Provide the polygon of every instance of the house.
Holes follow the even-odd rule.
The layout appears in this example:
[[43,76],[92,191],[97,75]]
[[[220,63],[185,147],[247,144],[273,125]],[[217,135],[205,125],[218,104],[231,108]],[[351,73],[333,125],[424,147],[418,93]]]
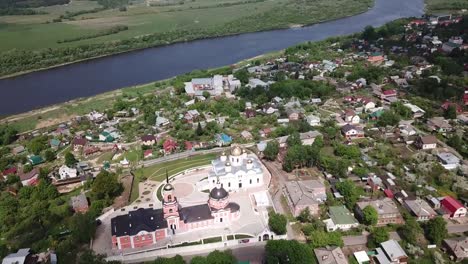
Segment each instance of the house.
[[75,213],[86,213],[89,209],[88,201],[86,195],[83,193],[80,194],[75,196],[72,196],[71,199],[71,205]]
[[413,118],[420,118],[424,116],[425,112],[425,111],[418,106],[410,103],[405,103],[404,106],[408,107],[411,111],[413,115]]
[[250,78],[248,84],[246,86],[251,88],[262,87],[267,87],[268,85],[269,84],[259,79],[255,78]]
[[253,138],[252,134],[248,131],[245,130],[241,132],[241,136],[245,139],[248,140],[252,140]]
[[299,109],[293,108],[289,108],[285,110],[288,117],[289,121],[296,121],[300,119],[303,112]]
[[400,224],[405,223],[399,211],[397,206],[393,200],[389,198],[383,198],[378,200],[362,201],[356,203],[355,211],[358,218],[362,220],[363,216],[363,209],[367,206],[371,206],[377,211],[378,215],[378,219],[377,226],[383,226],[391,223],[394,224]]
[[418,199],[414,200],[406,200],[404,201],[404,205],[408,210],[411,214],[417,218],[417,221],[424,221],[429,220],[433,218],[438,215],[426,201],[421,199]]
[[370,54],[367,59],[368,62],[374,65],[378,65],[382,63],[385,59],[383,55],[381,53],[377,52]]
[[141,141],[142,145],[147,146],[153,146],[156,142],[156,137],[153,135],[145,135],[141,137]]
[[460,164],[460,159],[453,154],[449,152],[441,152],[436,155],[439,161],[439,162],[445,169],[450,170],[457,169]]
[[324,185],[320,182],[316,180],[306,180],[304,181],[292,181],[286,182],[285,195],[287,198],[288,205],[289,205],[294,216],[298,216],[303,209],[309,208],[311,215],[318,215],[320,212],[319,208],[319,204],[323,203],[326,199],[326,190]]
[[447,120],[446,121],[444,117],[435,117],[428,119],[426,124],[429,130],[431,131],[435,131],[438,133],[444,133],[452,131],[453,129],[452,127]]
[[448,214],[450,218],[456,218],[465,217],[467,213],[467,209],[457,200],[450,196],[446,196],[441,201],[441,208]]
[[375,175],[370,176],[372,177],[368,177],[367,182],[374,192],[380,189],[383,189],[384,187],[382,179]]
[[389,89],[391,90],[386,90],[382,91],[382,94],[380,96],[382,100],[386,100],[390,98],[398,96],[397,95],[397,91],[393,89]]
[[276,106],[269,104],[267,104],[263,106],[262,111],[264,113],[268,115],[274,114],[274,113],[278,112],[278,109],[274,107]]
[[446,253],[450,255],[452,260],[454,260],[458,262],[468,258],[468,237],[464,236],[462,237],[456,237],[444,239],[442,245],[444,249],[445,247]]
[[170,125],[170,121],[166,118],[162,116],[161,116],[158,114],[156,118],[155,125],[156,127],[161,128],[165,127],[169,125]]
[[321,121],[320,117],[313,115],[308,115],[306,118],[306,120],[309,125],[314,127],[315,126],[320,126],[320,121]]
[[346,231],[359,226],[359,225],[358,221],[354,218],[353,214],[344,206],[330,206],[329,209],[329,213],[330,219],[327,219],[323,221],[326,225],[327,231],[329,232],[338,230],[342,231]]
[[359,252],[354,252],[353,254],[358,264],[367,264],[371,263],[370,260],[369,256],[368,256],[366,251],[357,251]]
[[444,44],[443,42],[442,48],[441,46],[442,51],[448,54],[452,53],[454,50],[462,48],[461,47],[461,45],[457,43],[451,42],[445,42]]
[[404,250],[403,249],[398,243],[398,242],[392,239],[381,243],[381,247],[376,249],[377,255],[376,253],[375,257],[380,264],[386,263],[399,264],[404,264],[408,263],[408,257]]
[[59,168],[59,175],[61,180],[67,179],[70,178],[76,178],[78,175],[77,169],[73,168],[71,168],[67,167],[69,166],[63,165]]
[[86,146],[88,142],[86,138],[78,137],[77,137],[73,139],[72,143],[73,151],[77,152],[81,150]]
[[349,263],[347,258],[340,247],[335,247],[337,246],[330,247],[328,246],[324,248],[316,248],[314,249],[315,257],[317,258],[318,264],[347,264]]
[[245,114],[246,118],[252,118],[256,116],[256,111],[254,109],[250,108],[246,109],[245,110]]
[[227,146],[231,144],[232,142],[232,137],[224,133],[220,133],[222,134],[216,134],[215,137],[215,141],[217,145],[221,147],[223,146]]
[[36,185],[38,181],[39,171],[39,169],[37,168],[32,168],[34,169],[29,172],[25,173],[24,172],[20,174],[19,175],[20,179],[23,185],[23,186],[27,186]]
[[144,159],[153,157],[153,151],[152,149],[148,149],[144,151],[144,156],[143,154]]
[[51,139],[49,142],[49,146],[50,145],[52,149],[56,150],[60,148],[61,144],[61,141],[57,139],[53,138],[55,139]]
[[300,139],[302,143],[302,145],[312,145],[316,138],[323,135],[320,132],[316,131],[307,131],[309,132],[300,133]]
[[189,123],[193,123],[200,115],[200,114],[195,108],[194,110],[190,110],[185,113],[184,118],[185,122]]
[[263,128],[265,129],[260,129],[259,132],[260,136],[265,138],[269,136],[273,130],[272,128]]
[[463,108],[457,103],[454,103],[447,100],[447,101],[444,102],[441,106],[441,108],[445,111],[447,111],[450,107],[454,107],[455,108],[457,113],[461,113],[463,112]]
[[407,137],[409,136],[413,136],[417,134],[417,130],[410,124],[405,124],[400,122],[400,125],[398,127],[400,135],[401,136]]
[[360,117],[356,114],[354,110],[350,109],[348,109],[343,113],[342,118],[343,118],[345,122],[352,124],[359,124],[360,122]]
[[175,151],[177,147],[177,143],[174,139],[170,138],[169,138],[164,141],[163,146],[164,153],[167,154],[171,153]]
[[360,138],[363,138],[364,136],[364,132],[362,129],[362,128],[349,124],[345,124],[341,129],[342,134],[349,140]]
[[34,166],[44,163],[44,159],[41,156],[35,155],[28,157],[28,162],[33,166]]
[[20,145],[21,146],[18,146],[12,149],[12,154],[17,155],[18,155],[24,152],[25,151],[25,147]]
[[17,173],[17,168],[15,167],[12,167],[8,168],[3,171],[2,171],[1,175],[7,177],[5,176],[12,175],[16,175]]
[[433,149],[437,147],[437,139],[436,137],[432,135],[427,135],[429,136],[418,136],[416,139],[414,143],[417,148],[422,150],[426,150]]
[[104,142],[112,142],[116,139],[108,132],[104,131],[99,134],[99,141]]
[[235,76],[231,74],[229,75],[228,75],[224,82],[230,92],[234,92],[236,90],[241,87],[241,81],[234,77]]
[[24,249],[20,249],[15,253],[13,253],[8,255],[3,259],[2,264],[24,264],[37,263],[37,258],[30,253],[30,249],[28,248],[22,248]]
[[212,96],[218,96],[222,94],[223,90],[223,77],[220,75],[215,75],[211,78],[195,78],[188,82],[184,83],[185,87],[185,91],[188,95],[193,97],[198,96],[203,96],[203,93],[207,92]]

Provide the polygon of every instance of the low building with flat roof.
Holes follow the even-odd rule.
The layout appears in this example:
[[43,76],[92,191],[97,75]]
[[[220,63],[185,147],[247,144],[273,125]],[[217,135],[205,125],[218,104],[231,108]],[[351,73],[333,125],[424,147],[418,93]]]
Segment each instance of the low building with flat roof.
[[358,222],[350,211],[344,206],[330,206],[329,211],[330,219],[323,220],[326,225],[327,231],[333,231],[340,230],[345,231],[355,227],[360,226]]

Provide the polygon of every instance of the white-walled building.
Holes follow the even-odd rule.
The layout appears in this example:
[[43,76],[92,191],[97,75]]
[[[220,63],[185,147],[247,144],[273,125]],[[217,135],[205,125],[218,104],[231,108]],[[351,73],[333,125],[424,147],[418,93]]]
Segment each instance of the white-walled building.
[[211,189],[215,187],[218,180],[221,186],[227,190],[232,191],[254,187],[263,185],[263,168],[260,161],[258,159],[254,154],[247,154],[246,150],[242,149],[238,146],[234,146],[231,150],[230,156],[223,152],[221,156],[215,160],[212,161],[212,169],[209,174],[207,179],[203,180],[199,185],[199,188],[203,190],[207,189]]
[[78,176],[77,171],[77,169],[73,168],[69,168],[68,166],[64,165],[62,165],[59,169],[59,171],[60,179],[64,180],[62,179],[74,178]]

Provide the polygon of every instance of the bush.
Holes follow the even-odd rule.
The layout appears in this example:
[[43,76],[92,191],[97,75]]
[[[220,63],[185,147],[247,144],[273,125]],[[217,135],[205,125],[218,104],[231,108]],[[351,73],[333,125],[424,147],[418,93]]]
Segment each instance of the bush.
[[268,223],[271,230],[272,231],[276,234],[278,235],[282,235],[286,234],[287,230],[286,227],[287,223],[287,219],[284,215],[273,212],[270,212],[269,214],[269,218]]

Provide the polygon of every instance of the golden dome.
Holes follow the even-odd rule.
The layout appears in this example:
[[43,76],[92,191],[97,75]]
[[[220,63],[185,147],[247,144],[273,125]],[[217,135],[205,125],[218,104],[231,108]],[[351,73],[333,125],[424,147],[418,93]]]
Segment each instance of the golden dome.
[[233,156],[240,156],[242,153],[242,149],[238,146],[236,146],[232,149],[231,154]]

